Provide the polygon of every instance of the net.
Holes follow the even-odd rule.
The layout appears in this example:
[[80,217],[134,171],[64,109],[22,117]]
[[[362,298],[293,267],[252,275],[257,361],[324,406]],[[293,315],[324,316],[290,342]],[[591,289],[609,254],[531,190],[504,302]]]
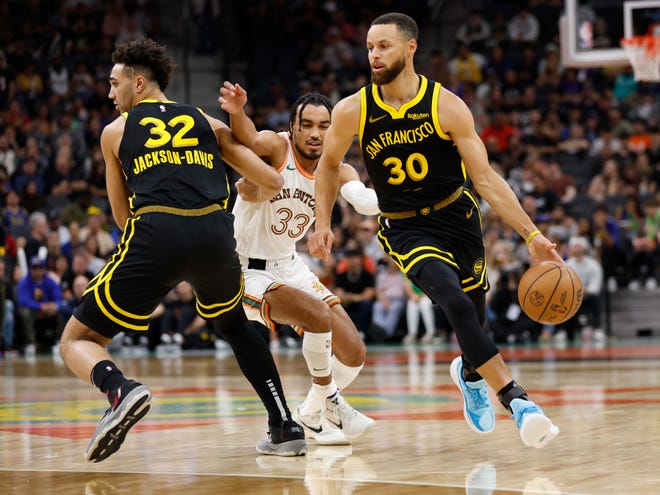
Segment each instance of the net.
[[622,38],[620,43],[625,51],[633,69],[636,81],[660,81],[660,36],[644,35],[646,36],[635,36],[628,38]]

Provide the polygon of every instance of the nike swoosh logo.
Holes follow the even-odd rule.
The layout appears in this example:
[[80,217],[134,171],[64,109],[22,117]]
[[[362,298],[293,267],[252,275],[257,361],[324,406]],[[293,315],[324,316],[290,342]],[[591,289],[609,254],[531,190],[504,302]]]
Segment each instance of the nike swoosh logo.
[[317,428],[312,427],[308,425],[301,421],[300,422],[303,426],[316,433],[319,434],[322,432],[322,427],[320,426]]
[[291,165],[287,165],[286,168],[287,170],[291,170],[291,171],[295,170],[295,167]]
[[382,115],[378,117],[376,117],[370,116],[368,120],[370,124],[378,121],[386,117],[388,115]]
[[326,417],[327,421],[335,426],[340,429],[342,429],[343,425],[342,421],[340,419],[339,423],[336,423],[332,420]]
[[317,371],[322,371],[327,370],[327,367],[323,367],[325,368],[316,369],[318,368],[313,368],[313,370],[319,372]]
[[473,205],[469,212],[466,213],[466,218],[469,219],[470,219],[473,214],[474,210],[474,206]]

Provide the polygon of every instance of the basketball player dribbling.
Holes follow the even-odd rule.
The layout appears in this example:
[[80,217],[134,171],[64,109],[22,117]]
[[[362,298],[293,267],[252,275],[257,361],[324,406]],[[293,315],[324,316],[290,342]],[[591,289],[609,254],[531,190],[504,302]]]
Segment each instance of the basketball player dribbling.
[[356,136],[360,137],[360,146],[381,207],[379,239],[385,252],[391,256],[410,280],[440,306],[455,330],[462,353],[450,365],[451,377],[463,395],[464,416],[474,432],[487,433],[494,429],[494,411],[488,396],[488,384],[494,389],[502,405],[512,413],[524,445],[542,448],[560,432],[513,378],[493,340],[486,331],[485,293],[488,288],[480,211],[475,196],[463,186],[469,176],[476,190],[500,216],[525,239],[533,261],[554,260],[563,263],[553,244],[537,229],[506,182],[490,167],[485,147],[475,130],[473,117],[463,101],[439,84],[415,73],[413,59],[417,46],[418,29],[414,20],[405,14],[390,13],[373,20],[367,35],[368,58],[372,71],[372,83],[342,100],[334,107],[332,123],[326,135],[325,149],[317,168],[316,193],[316,230],[308,243],[311,254],[326,259],[332,247],[331,210],[336,198],[338,165]]

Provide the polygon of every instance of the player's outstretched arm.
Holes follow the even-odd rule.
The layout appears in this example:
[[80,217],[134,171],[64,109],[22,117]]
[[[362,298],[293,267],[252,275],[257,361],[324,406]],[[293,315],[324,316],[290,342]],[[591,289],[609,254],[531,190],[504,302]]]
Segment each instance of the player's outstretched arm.
[[287,149],[287,142],[274,131],[266,130],[258,131],[252,120],[246,114],[244,108],[247,102],[247,92],[238,84],[234,84],[226,81],[220,91],[221,95],[218,99],[222,109],[229,113],[231,131],[237,141],[251,149],[256,154],[271,165],[278,166],[284,160]]

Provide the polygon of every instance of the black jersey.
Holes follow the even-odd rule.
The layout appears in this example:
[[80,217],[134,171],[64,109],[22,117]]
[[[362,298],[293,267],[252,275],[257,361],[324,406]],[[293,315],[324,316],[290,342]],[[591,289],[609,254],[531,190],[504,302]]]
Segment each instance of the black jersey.
[[132,211],[145,206],[162,205],[185,209],[203,208],[213,203],[220,203],[224,207],[229,194],[229,186],[225,167],[220,158],[218,143],[214,132],[201,111],[194,106],[165,101],[144,100],[123,115],[126,119],[125,128],[119,150],[119,156],[126,179],[127,186],[132,193],[129,199]]
[[360,142],[368,172],[376,190],[380,207],[383,212],[394,212],[427,207],[451,195],[465,182],[466,177],[464,165],[453,141],[440,127],[438,116],[438,99],[441,87],[439,83],[429,80],[420,75],[420,87],[416,96],[397,110],[381,100],[377,85],[370,84],[361,89]]

